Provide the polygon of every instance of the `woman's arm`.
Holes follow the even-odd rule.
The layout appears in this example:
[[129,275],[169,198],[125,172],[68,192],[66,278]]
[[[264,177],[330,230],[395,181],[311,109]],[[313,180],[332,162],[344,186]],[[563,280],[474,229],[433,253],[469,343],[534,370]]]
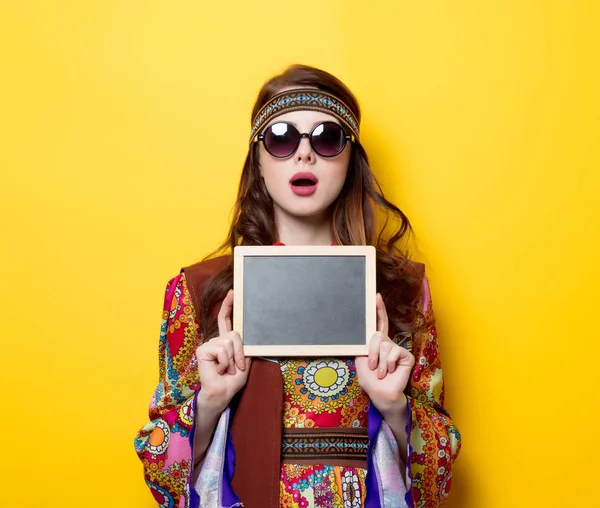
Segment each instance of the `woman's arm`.
[[194,318],[194,312],[184,276],[179,274],[167,284],[163,308],[159,348],[159,383],[151,400],[149,410],[150,421],[139,430],[135,439],[135,449],[143,465],[145,480],[156,500],[162,502],[166,499],[173,501],[173,506],[180,506],[179,502],[183,497],[187,506],[187,486],[192,466],[190,435],[193,423],[192,416],[193,399],[199,386],[197,362],[194,354],[197,346],[197,333]]
[[428,281],[424,276],[421,309],[425,316],[427,325],[425,331],[413,339],[412,352],[415,358],[415,365],[406,390],[412,421],[410,435],[410,464],[413,483],[412,493],[416,507],[440,507],[446,500],[450,490],[453,465],[460,451],[461,441],[460,433],[444,407],[444,385],[435,324]]
[[408,414],[408,402],[407,397],[403,394],[402,399],[395,407],[386,408],[380,411],[383,418],[392,431],[398,445],[400,457],[405,465],[406,463],[408,452],[407,448],[408,438],[407,434]]
[[201,390],[196,397],[196,409],[195,422],[196,424],[193,444],[194,484],[199,472],[199,465],[202,461],[211,442],[213,434],[223,410],[220,406],[217,406],[209,400],[204,397]]
[[[412,347],[402,347],[389,338],[388,316],[381,295],[377,294],[377,331],[370,340],[368,357],[362,356],[355,359],[359,382],[391,430],[399,447],[399,455],[409,463],[412,480],[412,495],[417,508],[436,508],[444,503],[450,490],[452,467],[460,449],[460,435],[443,405],[443,380],[428,282],[424,276],[422,298],[419,309],[425,316],[425,331],[415,335]],[[410,420],[410,429],[406,429]]]

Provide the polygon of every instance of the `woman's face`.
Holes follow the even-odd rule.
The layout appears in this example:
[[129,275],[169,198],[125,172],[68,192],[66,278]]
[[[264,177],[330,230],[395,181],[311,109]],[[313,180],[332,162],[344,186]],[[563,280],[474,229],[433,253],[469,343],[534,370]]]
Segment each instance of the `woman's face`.
[[[268,191],[273,200],[275,209],[297,217],[312,217],[322,215],[336,199],[344,185],[349,165],[351,150],[351,142],[347,143],[344,149],[339,155],[330,158],[322,157],[313,151],[308,138],[304,137],[295,153],[286,158],[277,158],[268,153],[261,141],[259,151],[260,171]],[[336,118],[326,113],[315,111],[295,111],[286,113],[271,120],[266,126],[282,122],[292,124],[301,133],[310,133],[315,126],[325,121],[339,123]],[[299,176],[304,178],[295,181]],[[310,184],[312,179],[316,184]]]

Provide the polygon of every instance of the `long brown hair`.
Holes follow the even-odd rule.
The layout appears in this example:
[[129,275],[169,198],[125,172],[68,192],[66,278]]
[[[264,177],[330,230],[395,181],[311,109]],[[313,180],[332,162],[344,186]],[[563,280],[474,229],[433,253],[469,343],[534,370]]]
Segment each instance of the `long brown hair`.
[[[401,210],[385,198],[383,192],[370,168],[365,150],[357,139],[353,144],[346,181],[339,195],[331,206],[332,220],[332,238],[337,245],[375,245],[377,252],[377,290],[382,294],[391,324],[397,332],[414,331],[422,325],[423,317],[415,305],[420,296],[421,278],[415,264],[409,261],[406,249],[400,246],[401,241],[412,233],[409,220]],[[244,164],[231,226],[227,238],[222,245],[204,259],[232,252],[234,247],[240,245],[270,245],[278,241],[273,202],[260,175],[258,144],[252,143]],[[284,88],[293,87],[313,87],[329,92],[340,98],[353,112],[359,121],[361,117],[358,102],[350,90],[336,77],[320,69],[303,65],[294,65],[267,81],[260,90],[252,112],[252,119],[269,99]],[[231,259],[227,267],[212,277],[204,286],[201,300],[200,319],[203,341],[218,335],[218,326],[212,315],[233,285],[233,267]],[[385,219],[382,227],[376,228],[378,210]]]

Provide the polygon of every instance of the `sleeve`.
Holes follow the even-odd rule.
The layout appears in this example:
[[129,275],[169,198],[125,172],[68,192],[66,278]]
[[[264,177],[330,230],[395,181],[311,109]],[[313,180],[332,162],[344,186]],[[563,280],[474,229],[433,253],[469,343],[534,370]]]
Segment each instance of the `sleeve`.
[[412,352],[415,358],[415,367],[409,382],[407,394],[411,415],[410,450],[410,468],[412,479],[412,495],[415,508],[430,508],[442,506],[450,493],[453,464],[458,455],[461,444],[461,435],[444,407],[444,388],[441,364],[438,348],[437,332],[434,324],[429,285],[426,277],[424,277],[421,305],[420,309],[426,318],[426,329],[413,339]]
[[143,465],[144,478],[159,506],[187,507],[189,503],[189,483],[192,466],[190,435],[193,423],[192,402],[199,383],[195,350],[199,342],[193,307],[184,276],[180,274],[167,283],[162,316],[159,346],[159,382],[151,399],[149,409],[149,422],[138,431],[134,441],[135,449]]

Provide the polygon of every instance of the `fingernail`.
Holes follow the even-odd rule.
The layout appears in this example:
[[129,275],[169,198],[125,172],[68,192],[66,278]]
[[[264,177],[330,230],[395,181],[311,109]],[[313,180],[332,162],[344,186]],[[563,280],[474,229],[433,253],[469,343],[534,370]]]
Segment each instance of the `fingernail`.
[[381,380],[385,375],[385,373],[383,369],[381,367],[378,372],[378,376]]

